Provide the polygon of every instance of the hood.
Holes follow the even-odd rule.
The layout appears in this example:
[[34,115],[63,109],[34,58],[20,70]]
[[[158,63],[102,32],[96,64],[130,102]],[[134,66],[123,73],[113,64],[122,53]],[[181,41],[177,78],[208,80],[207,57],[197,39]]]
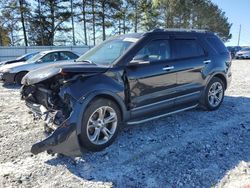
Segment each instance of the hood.
[[1,66],[0,71],[1,72],[6,72],[3,70],[5,70],[9,69],[14,68],[25,65],[27,63],[23,62],[16,62],[18,63],[13,63]]
[[63,64],[56,65],[52,65],[37,69],[33,71],[31,71],[23,78],[22,83],[24,85],[30,85],[38,83],[48,79],[62,72],[65,73],[86,74],[101,73],[106,72],[109,67],[105,66],[100,66],[95,64],[81,63],[61,63]]

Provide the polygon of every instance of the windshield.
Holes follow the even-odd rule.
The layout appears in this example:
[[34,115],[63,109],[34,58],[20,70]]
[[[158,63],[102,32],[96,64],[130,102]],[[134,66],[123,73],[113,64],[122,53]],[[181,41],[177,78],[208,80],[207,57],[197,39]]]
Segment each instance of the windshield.
[[250,51],[250,48],[244,48],[240,51]]
[[129,47],[139,39],[135,38],[122,38],[124,39],[118,38],[120,39],[113,39],[106,41],[95,47],[91,50],[77,59],[76,62],[84,61],[88,61],[99,65],[110,65],[114,63],[120,56],[124,54]]
[[26,63],[31,63],[35,62],[40,59],[40,58],[44,56],[44,53],[38,53],[38,54],[27,60]]

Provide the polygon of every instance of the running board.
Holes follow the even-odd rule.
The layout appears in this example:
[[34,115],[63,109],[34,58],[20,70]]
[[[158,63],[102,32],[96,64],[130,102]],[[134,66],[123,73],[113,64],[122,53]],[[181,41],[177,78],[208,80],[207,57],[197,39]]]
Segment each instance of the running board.
[[153,120],[164,117],[174,114],[184,111],[196,108],[198,105],[197,103],[196,105],[195,105],[181,109],[174,111],[159,115],[151,117],[146,119],[135,121],[127,122],[128,125],[140,124],[143,123]]

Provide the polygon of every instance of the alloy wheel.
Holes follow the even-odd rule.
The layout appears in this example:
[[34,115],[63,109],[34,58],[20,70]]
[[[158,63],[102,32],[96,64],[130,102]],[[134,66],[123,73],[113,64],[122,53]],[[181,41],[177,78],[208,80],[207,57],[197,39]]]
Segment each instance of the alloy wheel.
[[113,136],[117,128],[117,121],[118,123],[117,115],[114,109],[109,106],[102,106],[93,112],[91,116],[89,118],[87,125],[87,135],[90,142],[96,145],[101,145],[107,143]]

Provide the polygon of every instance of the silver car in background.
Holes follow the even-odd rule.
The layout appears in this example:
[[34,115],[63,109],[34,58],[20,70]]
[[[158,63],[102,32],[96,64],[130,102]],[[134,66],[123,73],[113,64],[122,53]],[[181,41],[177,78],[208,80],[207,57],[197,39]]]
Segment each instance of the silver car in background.
[[242,49],[236,53],[235,57],[237,58],[235,59],[249,59],[250,57],[250,48],[244,48]]
[[21,84],[21,81],[24,76],[30,71],[43,67],[54,64],[59,64],[66,61],[68,62],[78,58],[79,56],[75,53],[71,51],[63,50],[53,50],[49,51],[45,51],[41,52],[34,56],[30,59],[24,62],[20,62],[2,66],[0,68],[0,81],[7,83],[16,83]]

